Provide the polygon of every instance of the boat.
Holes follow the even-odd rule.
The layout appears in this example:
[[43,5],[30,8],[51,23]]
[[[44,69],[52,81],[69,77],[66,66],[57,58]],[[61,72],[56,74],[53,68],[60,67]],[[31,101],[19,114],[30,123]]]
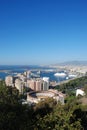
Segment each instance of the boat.
[[66,77],[66,74],[62,72],[60,73],[55,73],[54,76],[59,77]]

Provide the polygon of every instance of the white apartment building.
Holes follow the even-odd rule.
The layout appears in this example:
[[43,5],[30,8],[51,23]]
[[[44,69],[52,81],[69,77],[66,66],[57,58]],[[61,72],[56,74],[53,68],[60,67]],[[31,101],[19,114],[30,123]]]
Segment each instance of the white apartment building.
[[13,77],[11,76],[7,76],[5,79],[6,86],[13,86]]
[[23,83],[20,79],[16,79],[15,82],[15,86],[19,91],[19,93],[23,93]]
[[49,83],[45,81],[43,81],[43,90],[46,91],[49,89]]

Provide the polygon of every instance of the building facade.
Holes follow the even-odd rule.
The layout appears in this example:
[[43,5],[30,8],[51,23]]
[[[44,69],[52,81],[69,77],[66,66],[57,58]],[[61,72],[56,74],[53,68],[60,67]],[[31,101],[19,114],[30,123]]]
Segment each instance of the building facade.
[[13,86],[13,77],[11,76],[7,76],[5,79],[6,86]]
[[23,86],[24,88],[23,83],[20,79],[16,79],[15,82],[15,86],[19,91],[19,93],[23,93]]

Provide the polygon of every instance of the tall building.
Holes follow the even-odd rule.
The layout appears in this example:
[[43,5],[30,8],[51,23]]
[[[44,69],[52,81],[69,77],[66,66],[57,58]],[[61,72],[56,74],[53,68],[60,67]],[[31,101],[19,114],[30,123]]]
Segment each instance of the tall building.
[[13,86],[13,77],[11,76],[7,76],[5,79],[6,86]]
[[27,87],[28,87],[33,90],[36,91],[44,91],[45,89],[45,91],[49,89],[49,82],[47,81],[45,81],[39,78],[40,79],[33,79],[27,80]]
[[16,79],[15,82],[15,87],[20,91],[18,92],[23,93],[23,83],[20,79]]
[[31,76],[31,71],[27,71],[27,78],[29,78],[30,80]]
[[44,85],[43,90],[48,90],[49,88],[49,77],[43,77],[43,82],[44,80],[43,87]]
[[41,86],[42,82],[43,81],[39,80],[37,81],[36,82],[36,91],[41,91]]
[[24,74],[29,80],[31,77],[31,71],[25,71]]
[[46,91],[48,90],[49,86],[48,82],[44,81],[43,84],[43,90]]
[[32,79],[31,80],[27,80],[27,87],[29,87],[31,89],[36,91],[36,80]]

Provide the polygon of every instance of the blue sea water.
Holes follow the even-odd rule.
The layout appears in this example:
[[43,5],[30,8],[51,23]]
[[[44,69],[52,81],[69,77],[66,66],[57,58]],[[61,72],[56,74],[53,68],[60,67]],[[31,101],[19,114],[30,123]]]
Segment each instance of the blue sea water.
[[[4,72],[0,72],[0,79],[5,79],[5,77],[9,75],[13,75],[15,73],[22,73],[27,70],[37,69],[41,69],[45,70],[49,69],[47,70],[52,69],[54,68],[44,67],[31,65],[27,66],[16,66],[18,65],[13,66],[1,65],[0,66],[0,71],[2,71],[7,70]],[[53,71],[51,72],[47,71],[49,72],[43,71],[41,71],[40,76],[41,77],[49,77],[50,79],[50,81],[54,81],[58,82],[66,79],[63,78],[59,78],[54,76],[55,72]]]

